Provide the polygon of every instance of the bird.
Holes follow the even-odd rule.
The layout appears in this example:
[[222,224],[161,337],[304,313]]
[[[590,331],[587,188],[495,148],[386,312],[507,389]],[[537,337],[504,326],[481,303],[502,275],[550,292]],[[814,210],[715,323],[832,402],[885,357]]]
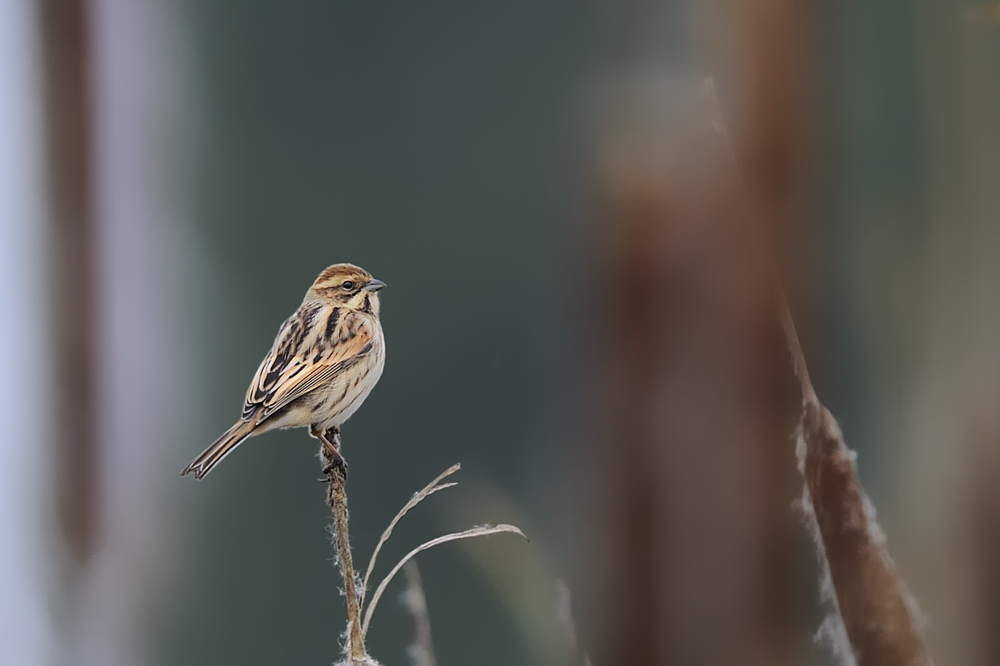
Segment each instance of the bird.
[[308,427],[310,435],[320,440],[346,478],[346,466],[339,452],[339,428],[364,402],[382,375],[385,359],[385,344],[380,319],[379,291],[386,285],[359,266],[340,262],[323,270],[310,287],[298,309],[282,324],[270,350],[261,363],[247,391],[240,419],[182,470],[181,476],[191,474],[200,480],[247,438],[276,429]]

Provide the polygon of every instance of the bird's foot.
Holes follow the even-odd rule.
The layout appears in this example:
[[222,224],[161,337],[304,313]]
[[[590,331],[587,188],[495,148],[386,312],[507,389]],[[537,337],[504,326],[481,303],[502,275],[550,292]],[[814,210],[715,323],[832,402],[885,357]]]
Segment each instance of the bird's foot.
[[321,441],[323,445],[322,457],[325,463],[322,471],[327,478],[322,481],[328,481],[332,479],[331,473],[336,469],[343,483],[346,483],[348,467],[346,461],[340,452],[340,432],[338,427],[334,426],[323,431],[310,427],[310,434]]
[[343,483],[346,483],[348,474],[348,466],[345,459],[339,451],[331,448],[326,448],[326,456],[330,459],[324,467],[323,472],[326,476],[328,482],[332,477],[331,472],[337,471]]

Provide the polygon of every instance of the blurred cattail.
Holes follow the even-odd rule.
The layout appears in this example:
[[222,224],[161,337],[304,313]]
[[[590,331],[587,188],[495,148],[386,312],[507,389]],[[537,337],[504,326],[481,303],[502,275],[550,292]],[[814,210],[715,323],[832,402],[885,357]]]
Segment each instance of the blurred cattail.
[[579,494],[586,519],[578,580],[584,633],[596,664],[778,664],[791,662],[791,606],[787,553],[795,475],[790,438],[798,402],[776,313],[766,240],[754,228],[711,87],[647,76],[608,86],[598,128],[594,241],[586,279],[585,328],[592,336],[580,362],[587,372],[577,440],[587,467]]
[[790,314],[783,307],[782,314],[791,355],[802,391],[802,414],[796,435],[796,451],[805,485],[801,508],[815,538],[821,564],[823,600],[830,605],[830,613],[822,629],[825,637],[845,662],[868,666],[884,665],[925,666],[931,663],[920,632],[921,613],[898,575],[887,550],[885,536],[875,518],[873,506],[861,487],[857,474],[854,454],[846,445],[840,430],[829,411],[820,403],[813,388]]

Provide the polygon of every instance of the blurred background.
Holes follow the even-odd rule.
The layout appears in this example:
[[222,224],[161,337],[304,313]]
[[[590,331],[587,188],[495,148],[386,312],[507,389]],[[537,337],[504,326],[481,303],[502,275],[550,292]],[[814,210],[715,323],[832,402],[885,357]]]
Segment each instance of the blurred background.
[[[1000,246],[1000,5],[953,0],[852,0],[819,6],[795,0],[468,2],[6,0],[0,6],[0,312],[7,379],[0,387],[7,416],[0,444],[0,664],[308,664],[333,662],[344,623],[315,445],[301,430],[254,438],[201,484],[178,475],[183,466],[237,418],[245,387],[278,329],[318,273],[332,262],[356,262],[386,282],[382,319],[389,349],[385,374],[364,407],[344,428],[355,559],[363,565],[382,530],[411,494],[455,461],[463,463],[459,487],[430,499],[400,524],[381,567],[436,534],[488,522],[515,522],[532,538],[530,546],[501,536],[471,546],[447,545],[419,556],[440,664],[557,664],[561,641],[551,585],[574,558],[571,475],[583,458],[575,436],[591,422],[574,394],[605,358],[589,342],[618,299],[592,241],[620,225],[636,180],[660,173],[648,153],[688,136],[683,125],[660,132],[658,109],[701,94],[700,78],[711,74],[764,231],[789,290],[818,392],[840,423],[889,539],[889,549],[927,619],[926,634],[938,664],[1000,663]],[[759,630],[787,635],[786,663],[826,663],[808,640],[819,624],[810,552],[791,536],[788,573],[793,623]],[[713,564],[753,588],[772,545],[745,515],[730,532],[709,508],[703,516],[725,538],[696,541],[691,560],[727,548],[731,559]],[[719,594],[694,611],[687,601],[709,597],[676,587],[677,613],[704,622],[689,633],[706,645],[755,631],[739,619],[762,616],[752,594]],[[413,629],[394,583],[375,617],[368,647],[385,664],[404,664]],[[698,463],[677,457],[675,475],[709,480],[688,495],[680,483],[672,507],[685,516],[702,495],[734,488],[708,469],[743,458],[721,446]],[[687,645],[671,663],[738,663]],[[775,462],[793,464],[791,443],[781,440]],[[607,418],[593,432],[629,434]],[[739,495],[722,508],[754,504]],[[738,478],[752,463],[732,462]]]

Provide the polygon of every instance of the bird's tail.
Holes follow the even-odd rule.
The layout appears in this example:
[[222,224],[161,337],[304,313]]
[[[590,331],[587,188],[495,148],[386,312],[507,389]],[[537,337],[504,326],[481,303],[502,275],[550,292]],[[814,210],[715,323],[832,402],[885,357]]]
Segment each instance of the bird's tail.
[[191,462],[180,474],[185,475],[193,473],[196,479],[201,479],[220,461],[253,433],[255,426],[254,422],[245,422],[241,420],[229,429],[211,445]]

